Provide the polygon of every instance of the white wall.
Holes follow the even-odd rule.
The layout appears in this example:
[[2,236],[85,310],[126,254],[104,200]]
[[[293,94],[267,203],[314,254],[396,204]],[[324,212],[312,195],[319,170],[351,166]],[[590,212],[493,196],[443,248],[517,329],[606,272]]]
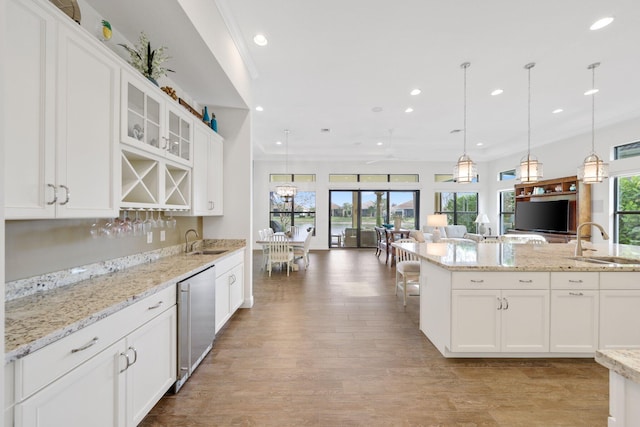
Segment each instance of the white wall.
[[[5,278],[4,265],[5,255],[4,218],[4,174],[0,174],[0,276],[3,279],[0,288],[1,295],[5,294]],[[6,42],[5,29],[5,0],[0,0],[0,58],[4,58],[5,51],[4,44]],[[2,337],[2,341],[0,344],[1,355],[5,353],[4,348],[4,329],[5,319],[4,304],[1,304],[0,311],[0,333]],[[4,87],[4,62],[0,60],[0,100],[5,100]],[[4,132],[0,131],[0,164],[4,164]],[[5,107],[4,102],[0,101],[0,130],[4,130],[4,120],[5,116],[4,111]],[[0,402],[4,402],[4,385],[0,390]],[[4,384],[4,368],[0,372],[0,384]],[[0,417],[0,427],[4,426],[4,412]]]
[[[328,249],[329,216],[328,195],[329,189],[420,189],[420,222],[423,226],[427,214],[433,213],[434,205],[433,195],[435,191],[479,191],[479,212],[488,214],[492,230],[498,230],[498,191],[502,189],[512,189],[516,181],[496,181],[499,172],[515,168],[526,151],[526,141],[523,141],[523,149],[520,153],[477,165],[481,181],[475,184],[435,183],[432,176],[436,173],[452,173],[453,162],[403,162],[399,161],[383,162],[368,165],[363,162],[313,162],[289,161],[288,173],[316,173],[316,183],[298,185],[299,190],[316,190],[316,235],[312,243],[312,249]],[[591,134],[587,134],[539,147],[532,148],[531,152],[544,164],[544,179],[576,175],[578,167],[591,150]],[[269,184],[269,173],[285,173],[285,162],[256,161],[254,163],[254,205],[253,240],[257,239],[257,229],[268,227],[269,213],[269,191],[275,189],[275,184]],[[596,130],[596,153],[608,160],[614,146],[640,140],[640,120],[635,119]],[[328,176],[332,173],[419,173],[421,182],[417,184],[388,184],[384,186],[377,184],[337,185],[328,183]],[[612,191],[613,179],[592,187],[592,219],[612,232]],[[640,172],[640,157],[610,162],[610,176]],[[594,241],[600,239],[599,233],[595,233]]]

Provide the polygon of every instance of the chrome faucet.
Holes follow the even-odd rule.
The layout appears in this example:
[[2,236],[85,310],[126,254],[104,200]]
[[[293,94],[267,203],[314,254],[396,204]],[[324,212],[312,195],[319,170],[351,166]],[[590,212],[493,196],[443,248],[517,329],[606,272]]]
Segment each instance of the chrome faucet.
[[604,240],[608,240],[609,236],[602,226],[594,222],[584,222],[577,227],[577,242],[575,250],[575,256],[582,256],[583,251],[581,237],[582,239],[581,232],[583,226],[587,225],[591,225],[596,227],[599,229]]
[[191,245],[189,246],[188,236],[190,232],[196,233],[195,234],[196,238],[199,238],[198,232],[194,229],[190,229],[186,231],[185,236],[185,252],[188,253],[193,251],[193,246],[195,242],[196,241],[191,242]]

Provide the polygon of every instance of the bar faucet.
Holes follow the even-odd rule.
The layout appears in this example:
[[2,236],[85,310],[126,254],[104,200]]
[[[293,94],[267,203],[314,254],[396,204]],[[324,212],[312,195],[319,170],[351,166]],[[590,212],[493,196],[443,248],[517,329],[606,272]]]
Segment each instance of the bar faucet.
[[[196,238],[199,238],[198,232],[194,229],[190,229],[186,231],[185,236],[185,252],[188,253],[193,251],[193,246],[195,242],[196,241],[191,242],[191,245],[189,246],[188,236],[190,232],[191,232],[195,233]],[[189,249],[190,247],[190,251]]]
[[602,226],[594,222],[584,222],[577,227],[577,242],[575,250],[575,256],[582,256],[583,249],[582,244],[581,237],[582,239],[581,232],[583,226],[587,225],[591,225],[596,227],[599,229],[604,240],[608,240],[609,236]]

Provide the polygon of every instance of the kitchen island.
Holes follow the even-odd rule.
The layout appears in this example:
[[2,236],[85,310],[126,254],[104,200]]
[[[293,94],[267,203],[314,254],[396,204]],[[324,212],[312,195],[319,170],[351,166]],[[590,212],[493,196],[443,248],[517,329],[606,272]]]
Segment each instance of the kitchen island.
[[584,257],[615,257],[620,263],[574,259],[574,244],[526,244],[441,242],[437,243],[409,243],[397,244],[421,258],[420,299],[420,329],[445,357],[593,357],[597,349],[640,348],[640,330],[635,326],[640,323],[640,247],[612,244],[591,245]]
[[599,350],[596,354],[595,358],[597,362],[610,370],[609,379],[609,388],[610,414],[608,420],[608,427],[621,426],[635,426],[640,425],[640,384],[640,350]]

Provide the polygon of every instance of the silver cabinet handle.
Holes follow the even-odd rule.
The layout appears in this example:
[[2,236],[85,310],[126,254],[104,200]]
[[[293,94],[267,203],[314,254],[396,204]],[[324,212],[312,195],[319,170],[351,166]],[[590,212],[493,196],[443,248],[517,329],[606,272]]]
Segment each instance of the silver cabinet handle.
[[533,283],[533,280],[529,279],[530,280],[526,280],[520,279],[519,282],[522,283]]
[[236,278],[234,274],[231,274],[229,277],[229,285],[231,285],[235,283],[236,282]]
[[482,283],[485,281],[483,280],[477,280],[471,279],[470,282],[473,283]]
[[153,310],[159,308],[163,303],[163,301],[159,301],[158,303],[152,306],[148,307],[148,310]]
[[214,208],[214,202],[212,201],[210,201],[208,202],[209,206],[209,210],[213,210]]
[[569,292],[569,295],[572,296],[582,296],[585,295],[581,292]]
[[505,302],[504,310],[507,310],[509,308],[509,304],[507,298],[503,298],[504,304]]
[[163,147],[160,148],[163,150],[167,150],[169,145],[168,140],[168,138],[163,136],[161,137],[164,141],[164,143]]
[[64,189],[66,194],[64,203],[63,201],[58,204],[62,205],[66,205],[69,202],[70,198],[70,192],[68,187],[64,185],[59,185],[59,187]]
[[498,310],[502,310],[503,308],[502,299],[498,297],[497,296],[498,303],[499,301],[499,305],[497,309]]
[[128,354],[125,352],[123,352],[119,355],[125,357],[126,361],[126,366],[118,372],[122,373],[128,369],[130,365],[130,360]]
[[137,361],[137,351],[133,346],[129,346],[127,352],[130,350],[133,351],[134,354],[134,358],[132,362],[128,365],[128,367],[136,363]]
[[57,201],[57,187],[53,184],[49,183],[48,185],[47,183],[47,187],[53,188],[53,200],[47,202],[46,201],[47,205],[52,205],[56,203]]
[[72,349],[71,352],[71,353],[75,353],[80,352],[89,348],[97,343],[99,339],[98,337],[94,337],[91,341],[77,348]]
[[581,280],[571,280],[570,278],[569,283],[582,283],[584,282],[580,279]]

